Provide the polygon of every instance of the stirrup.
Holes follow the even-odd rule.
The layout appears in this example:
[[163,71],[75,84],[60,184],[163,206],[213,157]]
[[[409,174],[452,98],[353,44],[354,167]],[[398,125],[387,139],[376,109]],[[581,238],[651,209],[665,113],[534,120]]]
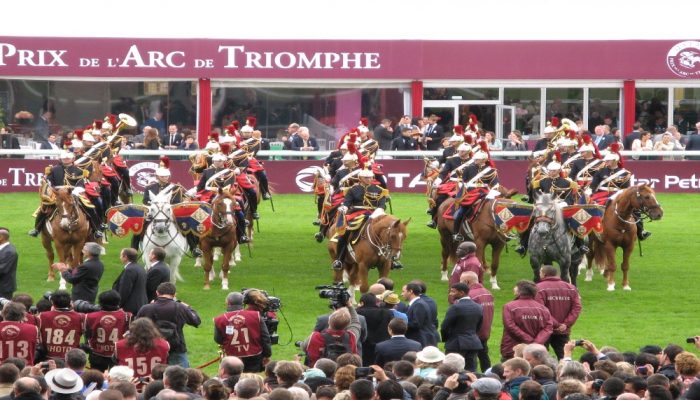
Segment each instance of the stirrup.
[[435,220],[431,220],[425,225],[428,227],[432,229],[436,229],[437,228],[437,224]]
[[585,245],[583,245],[579,247],[579,253],[582,255],[586,254],[590,252],[590,248],[587,246]]
[[257,212],[253,212],[252,214],[252,218],[256,220],[258,220],[260,217],[258,213]]
[[314,236],[315,240],[319,243],[322,243],[324,239],[324,236],[321,232],[317,232]]
[[242,244],[249,243],[250,241],[249,237],[247,235],[243,235],[239,238],[238,242]]
[[191,252],[193,257],[198,258],[196,257],[201,257],[203,255],[202,251],[198,248],[193,248]]
[[267,200],[271,199],[272,196],[268,193],[264,193],[262,196],[263,200]]
[[458,242],[463,242],[464,240],[463,236],[459,234],[454,234],[452,238],[453,238],[453,241]]
[[104,236],[103,232],[102,232],[98,230],[96,232],[95,230],[94,236],[97,238],[103,238]]
[[652,234],[651,232],[644,230],[638,235],[638,239],[641,241],[645,240],[651,236]]
[[519,254],[522,257],[520,258],[524,257],[527,252],[527,249],[522,245],[520,245],[515,248],[515,252]]
[[395,260],[392,261],[391,270],[399,270],[404,268],[404,267],[399,261]]
[[312,224],[312,225],[316,226],[320,226],[321,224],[321,223],[320,219],[317,219],[313,221]]
[[342,262],[339,260],[334,260],[332,264],[332,269],[335,270],[342,270]]
[[29,236],[34,237],[38,237],[39,233],[40,233],[37,229],[33,229],[28,232],[28,233]]

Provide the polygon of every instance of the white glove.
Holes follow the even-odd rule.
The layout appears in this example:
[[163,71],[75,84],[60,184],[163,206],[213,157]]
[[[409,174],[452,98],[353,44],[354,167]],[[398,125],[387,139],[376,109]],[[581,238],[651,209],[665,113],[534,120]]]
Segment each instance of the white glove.
[[488,194],[487,193],[486,199],[493,199],[497,198],[500,194],[500,192],[499,191],[495,189],[491,189]]
[[433,182],[433,187],[435,188],[439,187],[439,186],[442,182],[441,178],[436,178]]
[[385,215],[385,213],[384,209],[380,208],[378,208],[374,210],[374,212],[370,215],[369,219],[374,219],[383,215]]
[[77,196],[85,192],[85,189],[82,187],[77,186],[73,188],[72,193],[72,194]]
[[322,175],[322,177],[326,182],[330,183],[332,180],[331,176],[328,174],[324,174],[326,175]]
[[348,211],[348,207],[344,205],[342,205],[338,207],[338,212],[342,213],[340,214],[344,214]]
[[237,166],[233,171],[235,175],[240,175],[241,171]]
[[588,187],[584,190],[584,194],[588,196],[590,196],[592,193],[592,189],[589,187]]

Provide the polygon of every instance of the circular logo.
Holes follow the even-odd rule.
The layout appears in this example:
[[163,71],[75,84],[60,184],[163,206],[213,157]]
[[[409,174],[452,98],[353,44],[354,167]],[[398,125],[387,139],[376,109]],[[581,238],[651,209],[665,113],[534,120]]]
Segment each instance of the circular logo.
[[11,340],[16,338],[20,335],[20,331],[18,327],[13,325],[9,325],[5,327],[0,331],[0,337],[1,337],[5,340]]
[[317,166],[311,166],[305,168],[301,170],[297,173],[295,181],[297,186],[302,192],[309,193],[313,191],[313,184],[314,178],[317,173],[323,170]]
[[105,315],[107,316],[103,316],[100,320],[101,325],[102,325],[107,328],[110,328],[116,325],[117,321],[116,317],[109,315]]
[[59,315],[54,318],[54,322],[55,326],[62,328],[67,327],[71,322],[71,318],[67,316],[63,315]]
[[675,74],[682,77],[693,78],[700,77],[700,41],[685,41],[677,44],[670,49],[666,58],[669,69]]
[[152,183],[156,180],[155,173],[156,170],[159,166],[159,164],[154,162],[141,162],[130,166],[129,171],[132,181],[132,186],[133,190],[141,194],[143,194],[145,187]]

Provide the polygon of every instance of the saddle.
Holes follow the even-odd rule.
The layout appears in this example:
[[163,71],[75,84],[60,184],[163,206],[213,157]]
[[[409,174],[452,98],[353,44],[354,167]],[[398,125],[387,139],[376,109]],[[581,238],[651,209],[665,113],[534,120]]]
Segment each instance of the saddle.
[[[484,198],[482,198],[475,201],[472,205],[472,212],[468,219],[464,219],[470,224],[474,222],[476,218],[479,214],[485,203]],[[454,215],[461,206],[457,206],[455,202],[452,206],[447,208],[443,214],[444,219],[454,221]]]

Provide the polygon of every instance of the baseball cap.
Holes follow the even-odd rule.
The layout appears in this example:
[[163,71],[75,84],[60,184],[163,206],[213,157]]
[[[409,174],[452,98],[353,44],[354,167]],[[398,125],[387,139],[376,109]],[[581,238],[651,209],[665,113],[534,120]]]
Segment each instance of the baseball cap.
[[482,394],[496,394],[500,393],[502,387],[501,383],[497,380],[493,378],[478,378],[475,382],[471,384],[471,387],[479,393]]

